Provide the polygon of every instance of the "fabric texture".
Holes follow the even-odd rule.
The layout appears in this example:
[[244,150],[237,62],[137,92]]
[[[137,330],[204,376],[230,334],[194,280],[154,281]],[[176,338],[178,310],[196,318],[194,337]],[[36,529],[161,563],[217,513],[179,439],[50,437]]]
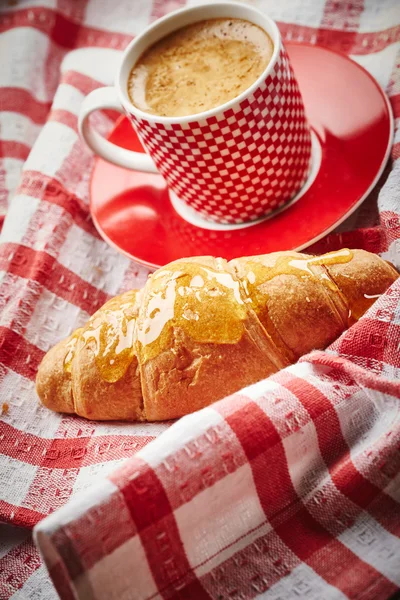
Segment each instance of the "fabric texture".
[[[0,208],[3,221],[0,243],[0,515],[0,598],[53,600],[57,595],[29,532],[37,523],[36,539],[58,593],[62,599],[196,599],[235,600],[251,598],[284,599],[343,599],[372,600],[390,597],[400,586],[400,281],[394,284],[363,318],[325,352],[315,352],[281,373],[176,423],[145,424],[97,423],[51,413],[39,405],[34,388],[35,373],[42,356],[51,346],[82,323],[114,293],[143,285],[148,272],[106,245],[95,230],[88,211],[90,174],[94,159],[77,135],[77,117],[83,97],[95,87],[111,83],[121,49],[151,21],[182,5],[185,1],[95,0],[13,0],[0,4]],[[285,40],[323,45],[350,55],[377,79],[390,97],[396,128],[391,160],[377,187],[359,209],[338,230],[309,249],[324,252],[345,246],[377,252],[400,267],[400,8],[397,0],[260,0],[254,3],[277,21]],[[113,124],[112,113],[94,115],[94,125],[105,134]]]

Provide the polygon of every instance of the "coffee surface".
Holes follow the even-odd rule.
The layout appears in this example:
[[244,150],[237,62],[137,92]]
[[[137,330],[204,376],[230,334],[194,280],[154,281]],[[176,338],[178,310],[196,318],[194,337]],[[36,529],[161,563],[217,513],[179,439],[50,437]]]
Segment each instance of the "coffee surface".
[[237,19],[210,19],[193,24],[180,29],[164,38],[152,46],[142,55],[134,66],[129,77],[128,90],[131,101],[138,108],[148,113],[169,117],[193,115],[219,106],[236,97],[249,87],[261,74],[267,66],[273,54],[273,43],[267,33],[257,26],[245,20]]

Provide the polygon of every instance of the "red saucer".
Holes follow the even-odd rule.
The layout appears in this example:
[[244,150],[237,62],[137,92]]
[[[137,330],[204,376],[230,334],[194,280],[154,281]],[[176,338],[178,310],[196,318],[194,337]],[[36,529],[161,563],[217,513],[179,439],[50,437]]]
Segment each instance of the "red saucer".
[[[148,266],[156,267],[182,257],[196,255],[214,255],[230,259],[238,256],[268,253],[273,251],[305,248],[335,228],[359,206],[376,183],[384,168],[390,153],[393,131],[393,119],[387,98],[375,80],[361,67],[345,56],[319,47],[291,43],[286,45],[303,97],[309,121],[321,145],[322,157],[319,171],[313,183],[303,196],[278,215],[250,227],[229,231],[212,231],[192,225],[179,216],[171,204],[162,176],[126,170],[97,158],[91,180],[91,212],[98,231],[106,241],[131,258]],[[110,137],[113,142],[128,149],[143,150],[126,117],[122,117],[117,123]]]

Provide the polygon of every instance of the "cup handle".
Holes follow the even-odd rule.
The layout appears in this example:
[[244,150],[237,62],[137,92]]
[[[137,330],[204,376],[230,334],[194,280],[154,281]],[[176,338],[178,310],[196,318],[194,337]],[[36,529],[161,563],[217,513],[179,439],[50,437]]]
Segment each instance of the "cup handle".
[[90,126],[88,118],[93,111],[104,109],[113,109],[123,113],[123,110],[114,87],[103,87],[92,91],[84,100],[81,106],[78,123],[79,131],[82,137],[91,150],[102,158],[112,163],[125,168],[152,173],[158,173],[157,169],[151,157],[145,153],[137,152],[125,149],[105,139]]

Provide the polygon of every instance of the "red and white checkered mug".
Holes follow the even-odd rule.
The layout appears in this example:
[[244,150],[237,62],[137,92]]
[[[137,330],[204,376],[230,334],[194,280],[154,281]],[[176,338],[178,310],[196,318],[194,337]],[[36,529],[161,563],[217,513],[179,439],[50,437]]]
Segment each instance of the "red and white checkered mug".
[[[126,48],[117,74],[115,86],[98,89],[90,93],[82,104],[79,123],[81,135],[92,150],[103,158],[118,165],[135,170],[161,173],[167,182],[172,200],[183,202],[205,219],[223,223],[241,223],[256,219],[282,206],[297,194],[307,179],[311,161],[311,138],[302,99],[276,24],[264,14],[249,5],[225,2],[182,9],[168,15],[152,25]],[[218,107],[196,115],[184,117],[164,117],[146,113],[133,106],[128,96],[127,83],[131,68],[143,52],[161,38],[178,29],[198,21],[213,18],[241,18],[256,24],[268,33],[275,45],[272,59],[262,74],[249,88],[234,99]],[[119,147],[104,139],[89,126],[88,119],[91,112],[102,108],[115,109],[126,113],[145,147],[147,154],[130,151]]]

